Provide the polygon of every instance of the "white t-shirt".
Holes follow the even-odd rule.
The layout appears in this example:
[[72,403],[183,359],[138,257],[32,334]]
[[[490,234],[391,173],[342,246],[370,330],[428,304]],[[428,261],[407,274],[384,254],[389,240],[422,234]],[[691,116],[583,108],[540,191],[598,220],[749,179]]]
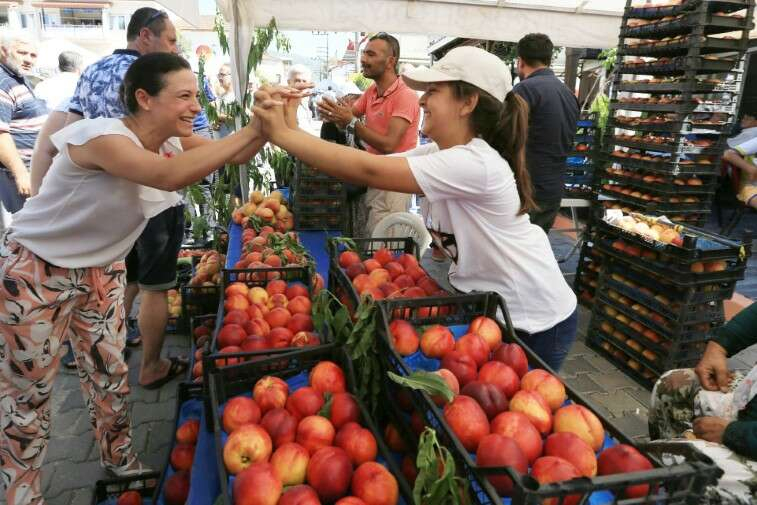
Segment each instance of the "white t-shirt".
[[506,302],[514,328],[531,334],[546,330],[563,321],[573,313],[577,303],[575,295],[562,276],[546,235],[540,227],[531,224],[527,214],[519,215],[520,201],[513,173],[507,162],[482,139],[474,139],[467,144],[440,151],[434,142],[395,156],[407,157],[410,168],[425,197],[421,210],[427,227],[435,242],[453,261],[449,271],[449,282],[461,292],[492,291],[500,293]]
[[[151,217],[182,202],[178,194],[140,185],[100,170],[85,169],[72,162],[68,153],[68,145],[82,145],[95,138],[104,135],[123,135],[143,147],[137,136],[123,124],[122,119],[98,118],[77,121],[51,136],[51,140],[59,151],[41,185],[39,194],[27,200],[24,207],[15,214],[10,236],[37,255],[53,265],[65,268],[101,267],[125,258]],[[164,156],[172,156],[182,151],[178,138],[171,138],[160,148]]]

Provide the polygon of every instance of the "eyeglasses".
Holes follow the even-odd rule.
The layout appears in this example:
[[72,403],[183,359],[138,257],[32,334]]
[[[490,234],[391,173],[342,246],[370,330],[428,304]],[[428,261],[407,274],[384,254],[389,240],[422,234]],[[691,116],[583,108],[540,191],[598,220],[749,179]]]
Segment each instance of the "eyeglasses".
[[167,18],[168,16],[167,12],[164,10],[157,10],[156,12],[149,16],[143,24],[143,28],[149,27],[149,25],[158,19],[165,18],[163,17]]

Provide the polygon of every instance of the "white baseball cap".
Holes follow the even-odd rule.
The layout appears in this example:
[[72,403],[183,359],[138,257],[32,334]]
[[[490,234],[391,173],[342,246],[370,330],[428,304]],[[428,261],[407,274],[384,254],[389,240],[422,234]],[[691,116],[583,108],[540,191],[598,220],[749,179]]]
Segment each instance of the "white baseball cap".
[[510,70],[506,63],[493,54],[477,47],[464,46],[451,49],[445,56],[433,64],[430,68],[422,66],[408,70],[401,75],[410,88],[420,91],[424,91],[428,83],[441,82],[462,81],[473,85],[490,94],[500,101],[503,102],[512,88],[512,80]]

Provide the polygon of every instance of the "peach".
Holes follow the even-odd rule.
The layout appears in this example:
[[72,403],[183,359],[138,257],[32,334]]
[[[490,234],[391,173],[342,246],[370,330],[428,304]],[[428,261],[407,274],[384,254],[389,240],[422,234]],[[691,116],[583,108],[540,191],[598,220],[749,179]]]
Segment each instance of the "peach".
[[264,414],[268,411],[275,408],[284,408],[288,395],[288,386],[286,382],[277,377],[270,376],[266,376],[257,381],[253,389],[253,398],[261,410],[261,413]]
[[484,383],[477,381],[473,381],[466,384],[461,391],[462,394],[474,398],[485,412],[488,419],[492,419],[502,412],[508,409],[508,400],[502,391],[494,384]]
[[563,383],[555,376],[541,369],[534,369],[523,376],[521,383],[521,389],[529,391],[536,391],[544,398],[552,411],[556,410],[563,405],[566,399],[566,392]]
[[267,304],[269,297],[268,291],[261,287],[257,286],[250,289],[248,293],[247,297],[250,303],[265,305]]
[[407,356],[417,352],[419,345],[419,338],[417,333],[412,324],[404,320],[396,319],[391,322],[389,326],[391,340],[393,348],[402,356]]
[[312,369],[309,376],[309,381],[312,388],[323,394],[327,392],[332,393],[346,392],[346,381],[344,373],[340,367],[336,363],[329,361],[321,361]]
[[312,304],[309,298],[305,296],[298,295],[290,300],[287,309],[293,314],[303,314],[307,315],[311,314]]
[[259,424],[246,424],[233,431],[229,436],[223,448],[223,459],[228,472],[235,475],[255,463],[266,462],[271,455],[272,447],[272,441],[268,433]]
[[296,443],[290,442],[282,445],[274,451],[269,461],[274,468],[274,472],[284,486],[292,486],[304,483],[306,475],[307,466],[309,462],[310,458],[309,452],[302,446]]
[[286,443],[294,442],[296,438],[296,430],[298,425],[298,421],[288,411],[283,408],[275,408],[267,412],[261,419],[260,424],[269,434],[272,440],[274,449]]
[[515,412],[520,412],[527,416],[533,425],[539,430],[542,435],[548,434],[552,429],[553,420],[551,411],[548,405],[544,399],[538,392],[522,390],[516,393],[510,401],[509,410]]
[[187,471],[191,470],[194,458],[195,450],[195,445],[186,443],[177,443],[173,448],[170,454],[170,459],[171,465],[175,471]]
[[341,252],[338,258],[338,262],[341,268],[348,268],[350,265],[361,262],[360,257],[355,251],[348,251]]
[[401,255],[398,259],[398,261],[406,270],[410,267],[418,267],[419,265],[418,260],[411,254],[406,253]]
[[334,505],[367,505],[364,501],[356,497],[352,496],[348,496],[346,497],[339,499],[341,500],[336,501]]
[[[599,454],[598,463],[598,475],[625,474],[641,471],[651,470],[653,467],[652,463],[634,447],[626,444],[619,444],[603,451]],[[623,493],[625,498],[640,498],[646,496],[649,491],[649,485],[645,484],[640,484],[626,487]]]
[[470,397],[462,395],[457,395],[453,401],[444,407],[444,418],[467,451],[475,452],[481,439],[490,433],[490,426],[486,414],[476,401]]
[[224,293],[226,297],[236,294],[236,295],[247,296],[249,290],[245,283],[239,282],[233,282],[225,288]]
[[301,484],[286,488],[277,505],[322,505],[317,494],[313,488],[307,485]]
[[546,440],[544,447],[544,454],[548,456],[555,456],[560,457],[571,463],[584,477],[594,477],[597,473],[597,459],[595,454],[590,446],[575,434],[568,432],[562,432],[549,435]]
[[233,294],[226,298],[224,302],[224,310],[229,311],[234,309],[239,310],[245,311],[248,307],[250,303],[247,298],[241,295]]
[[528,361],[525,352],[521,346],[515,343],[504,343],[493,353],[493,360],[499,361],[511,367],[521,379],[528,371]]
[[473,357],[465,352],[453,349],[445,354],[441,362],[441,366],[454,374],[460,385],[464,387],[468,383],[476,380],[477,376],[477,366]]
[[183,471],[179,471],[167,478],[164,485],[164,498],[167,505],[184,505],[188,497],[190,489],[190,477],[189,472]]
[[247,322],[250,318],[247,311],[239,310],[235,309],[227,312],[224,317],[223,321],[224,325],[232,323],[242,326]]
[[379,262],[374,259],[367,259],[362,262],[365,267],[367,272],[369,273],[377,269],[383,268],[382,267],[382,266]]
[[296,442],[306,448],[311,455],[319,449],[331,445],[335,436],[335,429],[329,420],[324,417],[316,415],[312,415],[304,418],[300,421],[297,427],[296,438]]
[[494,384],[503,392],[508,399],[512,398],[520,388],[520,380],[514,370],[505,364],[498,361],[490,361],[483,365],[478,372],[478,380],[481,382]]
[[[581,477],[579,471],[569,462],[561,458],[553,456],[543,456],[535,461],[532,466],[531,472],[531,476],[537,480],[540,484],[544,484],[565,481]],[[580,499],[580,495],[569,495],[561,500],[558,498],[550,498],[543,501],[543,505],[556,505],[558,502],[564,505],[576,505]]]
[[502,343],[502,335],[501,330],[497,322],[494,320],[485,316],[477,316],[470,324],[467,333],[475,333],[481,336],[486,341],[489,346],[490,351],[495,351]]
[[290,330],[284,327],[276,327],[272,328],[266,340],[267,340],[269,347],[277,349],[282,348],[286,348],[291,346],[291,342],[294,336]]
[[291,313],[285,308],[277,307],[272,309],[264,316],[264,320],[269,324],[271,328],[280,327],[285,327],[289,321],[291,317]]
[[251,335],[266,337],[270,334],[270,326],[264,319],[260,318],[261,319],[253,319],[245,325],[245,330],[248,336]]
[[395,478],[385,467],[378,463],[371,461],[363,463],[356,469],[352,478],[352,493],[368,505],[394,505],[398,504],[399,494],[398,484]]
[[293,347],[298,347],[315,346],[320,344],[320,339],[316,333],[305,331],[300,331],[294,335],[290,344]]
[[474,360],[478,368],[481,367],[488,361],[490,349],[486,341],[479,334],[465,334],[455,342],[455,350],[457,350],[469,354]]
[[238,324],[232,324],[226,324],[218,331],[217,342],[219,349],[230,346],[239,346],[248,334],[243,327]]
[[411,287],[415,286],[415,282],[412,277],[406,274],[401,274],[391,280],[400,290],[405,289],[411,288]]
[[[493,432],[482,439],[476,452],[476,465],[482,467],[503,467],[508,466],[521,475],[528,474],[528,460],[515,440]],[[491,483],[500,496],[511,496],[513,484],[512,479],[503,472],[501,476],[490,475],[486,477]]]
[[290,300],[298,296],[304,296],[309,298],[309,294],[308,289],[305,285],[300,282],[295,282],[288,285],[285,293],[287,298]]
[[233,486],[234,505],[277,505],[283,489],[282,483],[276,476],[272,465],[266,462],[262,462],[251,465],[245,470],[236,476]]
[[288,306],[289,300],[287,299],[285,294],[277,293],[271,296],[270,296],[268,300],[267,305],[269,309],[280,308],[284,308],[289,310]]
[[384,247],[377,249],[373,254],[372,258],[377,261],[383,266],[390,262],[394,259],[392,254],[390,250]]
[[378,268],[368,273],[371,284],[375,287],[377,287],[384,283],[392,281],[391,276],[388,271],[382,268]]
[[354,397],[349,393],[334,393],[331,398],[330,414],[329,418],[335,428],[339,429],[346,424],[352,422],[357,422],[360,417],[360,409]]
[[223,410],[222,423],[224,431],[229,434],[240,427],[246,424],[256,424],[260,421],[261,415],[260,408],[254,400],[245,396],[236,396],[227,401]]
[[[453,373],[446,369],[442,368],[434,372],[436,374],[443,378],[449,388],[454,396],[456,396],[459,394],[460,390],[459,382]],[[439,395],[433,395],[432,399],[436,405],[441,406],[445,404],[446,400],[443,396]]]
[[400,291],[400,287],[393,282],[387,282],[380,285],[379,288],[387,298],[388,297]]
[[316,491],[320,499],[325,502],[332,502],[346,495],[353,475],[352,464],[346,451],[338,447],[322,447],[312,455],[307,470],[307,481]]
[[142,505],[142,498],[138,491],[131,490],[129,491],[125,491],[120,494],[116,502],[116,505]]
[[294,335],[302,331],[313,331],[314,328],[312,318],[309,314],[301,313],[294,313],[286,326]]
[[359,262],[349,265],[346,269],[346,273],[349,279],[353,280],[360,275],[368,275],[364,265]]
[[432,325],[427,328],[422,335],[420,341],[420,346],[423,353],[427,357],[440,359],[448,352],[454,349],[455,343],[453,335],[447,327],[440,325]]
[[285,294],[286,289],[287,285],[285,281],[278,279],[269,281],[265,288],[269,296],[272,296],[276,294]]
[[199,420],[195,419],[190,419],[182,423],[177,430],[175,435],[177,443],[195,444],[197,441],[199,430]]
[[362,427],[355,422],[349,422],[342,427],[336,435],[334,441],[334,445],[343,449],[347,452],[353,465],[357,466],[365,462],[375,460],[377,453],[377,443],[375,438],[371,431]]
[[556,433],[563,432],[572,432],[587,443],[595,452],[599,450],[604,443],[605,436],[603,427],[600,421],[595,414],[585,407],[579,405],[573,404],[562,407],[555,412],[554,417],[554,430]]
[[512,438],[516,441],[530,463],[533,463],[542,453],[543,444],[541,436],[539,432],[525,415],[519,412],[511,412],[507,411],[500,414],[491,422],[491,432]]
[[305,417],[317,414],[324,404],[324,399],[322,394],[310,387],[301,387],[289,396],[286,402],[286,408],[295,418],[299,420]]
[[369,286],[370,279],[367,274],[358,274],[352,281],[353,286],[358,293],[361,293],[366,290]]
[[389,273],[391,278],[393,279],[400,275],[404,273],[404,268],[401,264],[397,262],[392,261],[384,264],[384,269]]

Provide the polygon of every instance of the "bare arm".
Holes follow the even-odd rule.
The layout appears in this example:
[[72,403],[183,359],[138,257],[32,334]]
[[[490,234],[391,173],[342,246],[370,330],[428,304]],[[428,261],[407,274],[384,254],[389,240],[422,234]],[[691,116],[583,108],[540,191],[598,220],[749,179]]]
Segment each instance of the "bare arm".
[[28,171],[25,166],[18,152],[13,139],[9,133],[0,133],[0,164],[7,168],[12,174],[16,182],[17,188],[20,194],[24,195],[28,195],[30,191],[30,184]]
[[395,153],[402,140],[402,138],[411,124],[405,119],[398,117],[392,117],[389,122],[387,134],[383,135],[369,128],[363,123],[357,123],[355,129],[358,137],[366,142],[375,149],[383,153],[388,154]]
[[68,111],[67,116],[65,127],[75,122],[83,119],[83,116],[79,114],[72,112]]
[[251,143],[259,142],[261,137],[257,129],[251,124],[239,131],[220,140],[195,147],[174,157],[167,158],[139,147],[126,137],[119,135],[106,135],[93,139],[81,146],[70,145],[68,151],[73,161],[82,167],[95,170],[101,169],[113,175],[140,184],[168,191],[180,189],[208,175],[248,148]]
[[[239,164],[243,164],[249,162],[259,151],[266,144],[266,139],[261,135],[251,142],[226,163]],[[183,150],[186,151],[217,142],[198,135],[193,135],[189,137],[180,138]]]
[[60,111],[53,111],[49,115],[38,135],[31,161],[31,196],[37,195],[42,182],[51,165],[52,160],[57,153],[57,149],[51,141],[49,137],[65,126],[67,119],[67,113]]
[[756,166],[748,161],[736,150],[729,149],[725,151],[723,158],[732,165],[746,172],[751,180],[757,179],[757,166]]

